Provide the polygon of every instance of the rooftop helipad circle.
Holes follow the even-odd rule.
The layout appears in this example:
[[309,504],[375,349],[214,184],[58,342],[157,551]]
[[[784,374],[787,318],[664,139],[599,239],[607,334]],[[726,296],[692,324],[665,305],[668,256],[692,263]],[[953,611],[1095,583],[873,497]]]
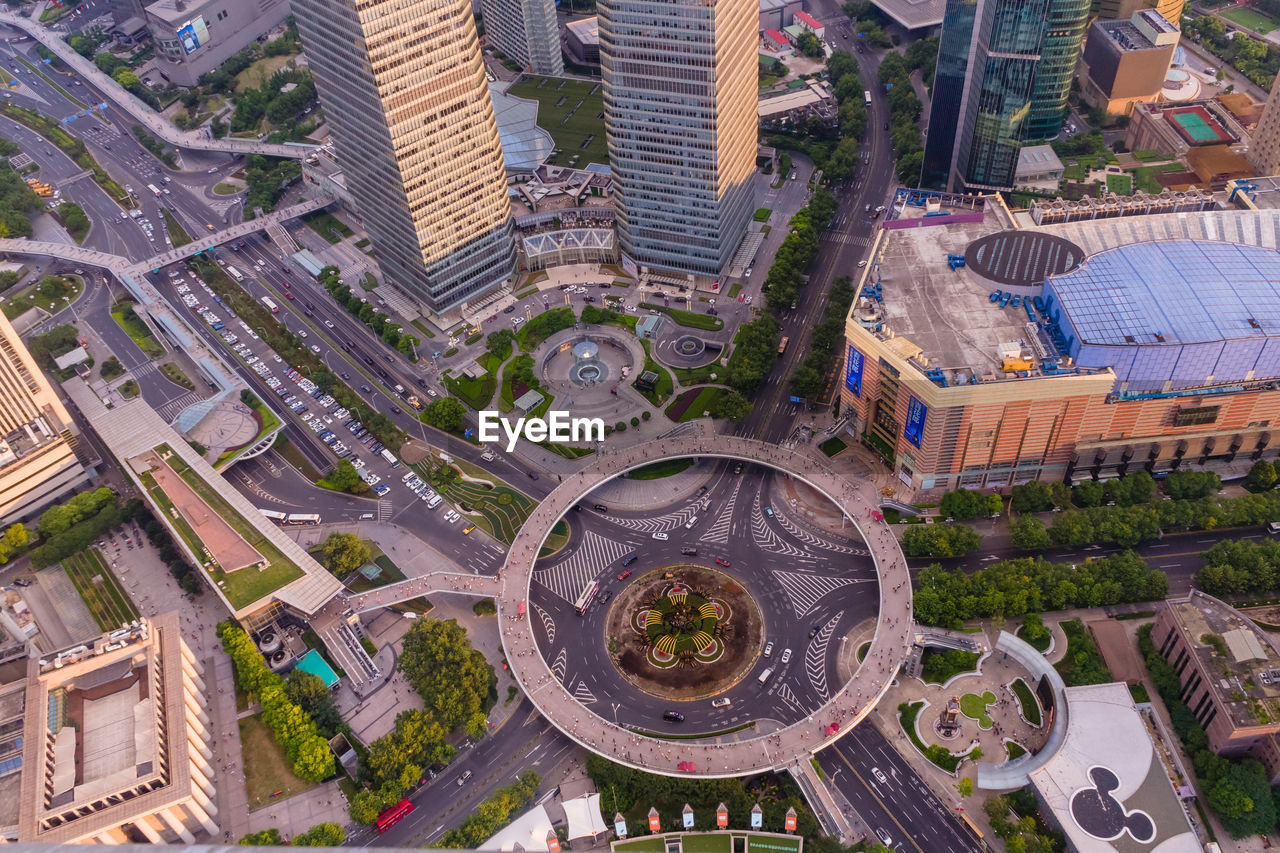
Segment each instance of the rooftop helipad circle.
[[1073,243],[1061,237],[1038,232],[1021,230],[1009,230],[981,237],[968,245],[964,256],[967,269],[996,284],[1025,287],[1039,287],[1048,276],[1068,271],[1079,265],[1085,256],[1085,252]]

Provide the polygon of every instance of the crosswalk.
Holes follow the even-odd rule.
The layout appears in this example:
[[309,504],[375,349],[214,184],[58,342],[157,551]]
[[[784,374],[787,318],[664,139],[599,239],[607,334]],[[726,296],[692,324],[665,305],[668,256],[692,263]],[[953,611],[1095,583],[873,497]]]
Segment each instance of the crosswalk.
[[821,627],[818,633],[808,645],[805,652],[805,668],[811,683],[823,703],[829,702],[830,694],[827,676],[827,650],[836,626],[843,615],[843,611],[838,612]]
[[835,233],[827,232],[824,236],[824,242],[845,245],[866,246],[870,246],[870,238],[863,236],[857,236],[845,233]]
[[797,618],[802,617],[813,610],[819,600],[845,586],[858,583],[869,583],[871,579],[859,579],[808,573],[774,570],[772,574],[787,594]]
[[679,510],[652,518],[606,516],[609,521],[620,526],[643,533],[667,532],[683,525],[698,512],[697,504],[691,504]]
[[571,603],[575,601],[587,583],[601,575],[603,570],[631,549],[626,544],[600,536],[589,530],[584,534],[581,544],[571,555],[552,567],[534,572],[534,579],[543,586],[566,601]]
[[379,522],[386,522],[390,520],[392,516],[394,507],[391,500],[386,498],[379,498],[377,506],[377,514]]
[[702,541],[714,544],[727,544],[730,537],[735,506],[738,495],[744,481],[740,477],[735,483],[734,487],[723,509],[716,520],[701,537]]
[[[167,422],[172,422],[185,408],[205,398],[195,391],[190,391],[176,398],[165,403],[157,410],[161,417]],[[138,375],[139,371],[135,369],[134,376]]]
[[775,511],[775,516],[784,529],[796,539],[814,547],[838,553],[865,556],[869,555],[868,550],[855,548],[851,546],[838,544],[801,527],[783,513]]

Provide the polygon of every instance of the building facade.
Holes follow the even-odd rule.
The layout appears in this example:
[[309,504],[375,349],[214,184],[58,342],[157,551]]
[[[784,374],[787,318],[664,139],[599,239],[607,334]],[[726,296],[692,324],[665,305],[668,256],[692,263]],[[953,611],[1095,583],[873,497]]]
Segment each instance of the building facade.
[[76,454],[78,431],[65,407],[7,319],[0,316],[0,524],[8,524],[30,514],[86,481],[87,474]]
[[207,839],[218,835],[212,724],[207,710],[207,688],[203,666],[183,640],[177,611],[137,622],[72,648],[29,659],[25,690],[24,741],[17,841],[49,845],[79,843],[193,843],[198,835]]
[[1043,38],[1040,49],[1040,61],[1036,68],[1030,109],[1023,135],[1026,140],[1048,139],[1057,135],[1063,126],[1068,106],[1068,100],[1090,14],[1090,0],[1050,0],[1046,12]]
[[646,268],[691,276],[717,276],[725,268],[746,232],[753,210],[752,182],[757,146],[757,5],[749,0],[675,0],[601,0],[598,7],[606,128],[617,211],[618,238],[622,254]]
[[357,210],[374,245],[385,280],[437,315],[509,282],[515,267],[516,249],[499,138],[470,3],[457,0],[438,6],[399,3],[392,0],[298,0],[293,7],[320,99],[335,130],[336,148]]
[[1158,99],[1180,38],[1180,32],[1175,26],[1153,10],[1140,10],[1127,20],[1097,20],[1090,26],[1078,72],[1082,96],[1086,103],[1111,115],[1129,115],[1135,104],[1154,102]]
[[289,0],[206,0],[195,2],[180,0],[158,0],[145,6],[145,21],[154,43],[157,68],[166,79],[181,86],[195,86],[201,75],[217,69],[231,57],[282,24],[290,13]]
[[1173,24],[1180,25],[1185,0],[1094,0],[1091,10],[1091,17],[1107,20],[1130,19],[1134,13],[1143,9],[1153,9]]
[[481,0],[482,16],[489,43],[527,71],[540,75],[561,76],[564,71],[554,0]]
[[576,63],[584,65],[599,65],[600,59],[598,20],[595,16],[569,22],[566,26],[565,45],[570,58]]
[[1265,176],[1280,174],[1280,87],[1274,84],[1257,125],[1253,131],[1247,157],[1258,175]]

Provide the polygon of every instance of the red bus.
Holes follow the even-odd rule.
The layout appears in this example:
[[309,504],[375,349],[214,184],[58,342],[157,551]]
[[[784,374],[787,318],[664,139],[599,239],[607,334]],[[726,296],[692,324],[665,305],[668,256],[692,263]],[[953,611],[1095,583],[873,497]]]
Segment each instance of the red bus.
[[402,799],[399,803],[385,811],[377,818],[376,826],[378,833],[384,833],[415,809],[414,805],[407,799]]

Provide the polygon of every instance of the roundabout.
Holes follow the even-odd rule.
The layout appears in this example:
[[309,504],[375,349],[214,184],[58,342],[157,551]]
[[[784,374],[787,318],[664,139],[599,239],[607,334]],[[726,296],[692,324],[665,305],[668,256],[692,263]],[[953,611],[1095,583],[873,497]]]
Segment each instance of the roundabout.
[[[656,773],[723,777],[783,768],[830,744],[862,720],[890,685],[911,644],[911,590],[905,561],[892,534],[872,518],[877,496],[869,484],[858,486],[839,477],[815,459],[787,449],[748,439],[698,432],[646,443],[615,452],[601,451],[586,468],[566,477],[535,511],[517,535],[502,571],[499,601],[503,645],[511,671],[533,703],[554,725],[577,743],[616,762]],[[564,681],[566,667],[558,657],[549,664],[539,647],[539,616],[530,599],[539,548],[553,526],[600,483],[656,461],[672,458],[742,460],[786,474],[839,507],[865,543],[866,571],[878,589],[871,646],[851,679],[818,691],[816,701],[792,719],[780,719],[774,728],[739,725],[732,739],[728,730],[681,733],[679,741],[650,736],[649,727],[627,717],[626,701],[606,703],[612,713],[590,710],[598,697],[584,695],[580,681],[572,692]],[[701,644],[700,630],[718,642],[717,634],[707,631],[701,601],[693,614],[686,600],[672,603],[670,612],[681,611],[670,619],[657,603],[663,629],[650,636],[651,648],[673,646],[663,654],[674,658]],[[657,531],[643,547],[643,556],[658,559],[682,547]],[[825,641],[840,632],[841,615],[814,625],[808,639]],[[593,642],[580,626],[565,627],[559,629],[577,632],[567,639],[584,648]],[[698,662],[697,655],[713,643],[693,649],[687,668],[714,668],[716,661]],[[767,683],[773,674],[750,678],[738,680],[735,690],[745,690],[752,682]],[[617,553],[591,570],[604,579],[606,565],[619,557]],[[797,605],[792,623],[808,615]],[[706,702],[698,702],[696,714],[707,715]],[[699,595],[715,607],[716,595]],[[671,595],[670,589],[664,596],[651,596],[651,604]],[[805,561],[803,548],[791,561]],[[779,649],[772,660],[785,665]],[[718,614],[713,626],[724,635]]]

